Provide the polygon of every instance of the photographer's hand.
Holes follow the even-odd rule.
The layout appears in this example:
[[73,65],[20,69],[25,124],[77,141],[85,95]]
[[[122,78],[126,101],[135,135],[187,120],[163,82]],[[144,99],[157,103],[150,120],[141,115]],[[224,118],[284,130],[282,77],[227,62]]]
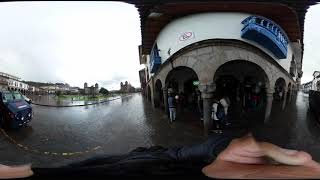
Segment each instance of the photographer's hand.
[[33,175],[33,171],[31,170],[31,166],[30,164],[17,166],[11,166],[1,165],[0,163],[0,179],[4,179],[19,178],[23,178],[28,177]]
[[249,135],[242,138],[234,139],[224,151],[220,153],[216,160],[202,170],[205,175],[216,178],[249,178],[253,179],[260,178],[301,178],[320,178],[320,164],[312,160],[312,158],[307,152],[285,149],[284,149],[270,143],[264,142],[258,142],[250,135]]

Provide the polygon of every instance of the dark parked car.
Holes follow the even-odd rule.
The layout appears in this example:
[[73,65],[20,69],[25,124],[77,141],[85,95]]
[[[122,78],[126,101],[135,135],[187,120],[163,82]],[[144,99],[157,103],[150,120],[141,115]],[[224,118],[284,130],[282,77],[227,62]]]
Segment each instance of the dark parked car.
[[16,129],[25,125],[31,121],[33,116],[32,112],[32,108],[30,104],[26,102],[21,93],[17,92],[13,92],[4,90],[0,90],[0,125],[1,127],[10,128]]
[[309,106],[311,110],[315,115],[316,119],[320,122],[320,107],[319,109],[320,105],[320,91],[318,91],[310,90],[309,93]]

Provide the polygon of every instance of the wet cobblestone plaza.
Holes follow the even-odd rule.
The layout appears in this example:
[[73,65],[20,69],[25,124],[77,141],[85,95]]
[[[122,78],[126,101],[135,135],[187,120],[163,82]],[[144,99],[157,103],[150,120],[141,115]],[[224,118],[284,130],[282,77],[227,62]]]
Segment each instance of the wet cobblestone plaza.
[[33,105],[34,114],[34,118],[29,127],[23,128],[17,131],[6,131],[10,138],[6,137],[2,132],[0,139],[1,162],[5,164],[15,164],[32,162],[35,166],[57,166],[99,155],[106,154],[114,154],[125,153],[137,147],[146,147],[154,145],[170,146],[190,144],[199,142],[203,139],[201,127],[181,122],[177,122],[170,124],[161,110],[152,108],[151,103],[145,101],[140,94],[133,94],[133,95],[112,101],[95,105],[76,107],[48,107]]
[[[37,167],[54,167],[85,159],[99,155],[108,154],[119,154],[128,152],[137,147],[146,147],[154,145],[159,145],[167,147],[182,145],[188,145],[204,141],[203,130],[200,119],[187,120],[179,119],[175,122],[170,124],[162,109],[153,109],[151,103],[144,98],[141,94],[133,94],[133,95],[112,101],[95,105],[79,107],[66,107],[62,108],[54,107],[48,107],[33,105],[34,113],[34,119],[30,125],[17,131],[3,131],[0,136],[0,158],[2,164],[12,164],[31,163]],[[312,114],[308,110],[308,96],[300,92],[297,97],[288,105],[284,111],[274,103],[271,115],[270,121],[267,125],[270,131],[262,132],[267,134],[267,138],[276,144],[290,148],[304,150],[312,154],[315,159],[320,161],[320,126],[315,120]]]

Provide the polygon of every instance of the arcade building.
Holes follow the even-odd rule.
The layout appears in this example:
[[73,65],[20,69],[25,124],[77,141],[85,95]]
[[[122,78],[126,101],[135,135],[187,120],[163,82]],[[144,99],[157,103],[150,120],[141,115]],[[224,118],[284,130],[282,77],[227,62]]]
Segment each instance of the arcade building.
[[188,102],[192,104],[195,92],[200,91],[201,95],[201,106],[204,119],[203,123],[204,133],[207,134],[212,126],[211,107],[213,100],[223,96],[229,97],[231,102],[230,110],[239,109],[242,113],[251,108],[257,106],[261,116],[257,121],[267,122],[275,102],[281,105],[276,107],[283,109],[294,99],[302,76],[304,19],[307,9],[316,2],[309,0],[293,0],[289,1],[279,0],[259,1],[255,0],[193,1],[149,1],[145,0],[135,1],[125,1],[135,5],[140,15],[141,25],[142,43],[139,47],[140,63],[145,65],[144,74],[145,95],[151,102],[153,106],[163,108],[167,112],[168,89],[172,89],[177,93],[183,93],[188,107]]

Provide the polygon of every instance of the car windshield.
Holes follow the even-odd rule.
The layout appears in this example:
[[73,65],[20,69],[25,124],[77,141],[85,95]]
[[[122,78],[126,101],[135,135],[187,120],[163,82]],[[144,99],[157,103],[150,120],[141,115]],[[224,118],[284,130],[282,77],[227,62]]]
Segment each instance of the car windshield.
[[8,102],[13,101],[14,97],[13,97],[12,93],[4,93],[2,99],[4,103]]
[[15,100],[24,100],[23,96],[19,93],[14,93],[13,96]]

